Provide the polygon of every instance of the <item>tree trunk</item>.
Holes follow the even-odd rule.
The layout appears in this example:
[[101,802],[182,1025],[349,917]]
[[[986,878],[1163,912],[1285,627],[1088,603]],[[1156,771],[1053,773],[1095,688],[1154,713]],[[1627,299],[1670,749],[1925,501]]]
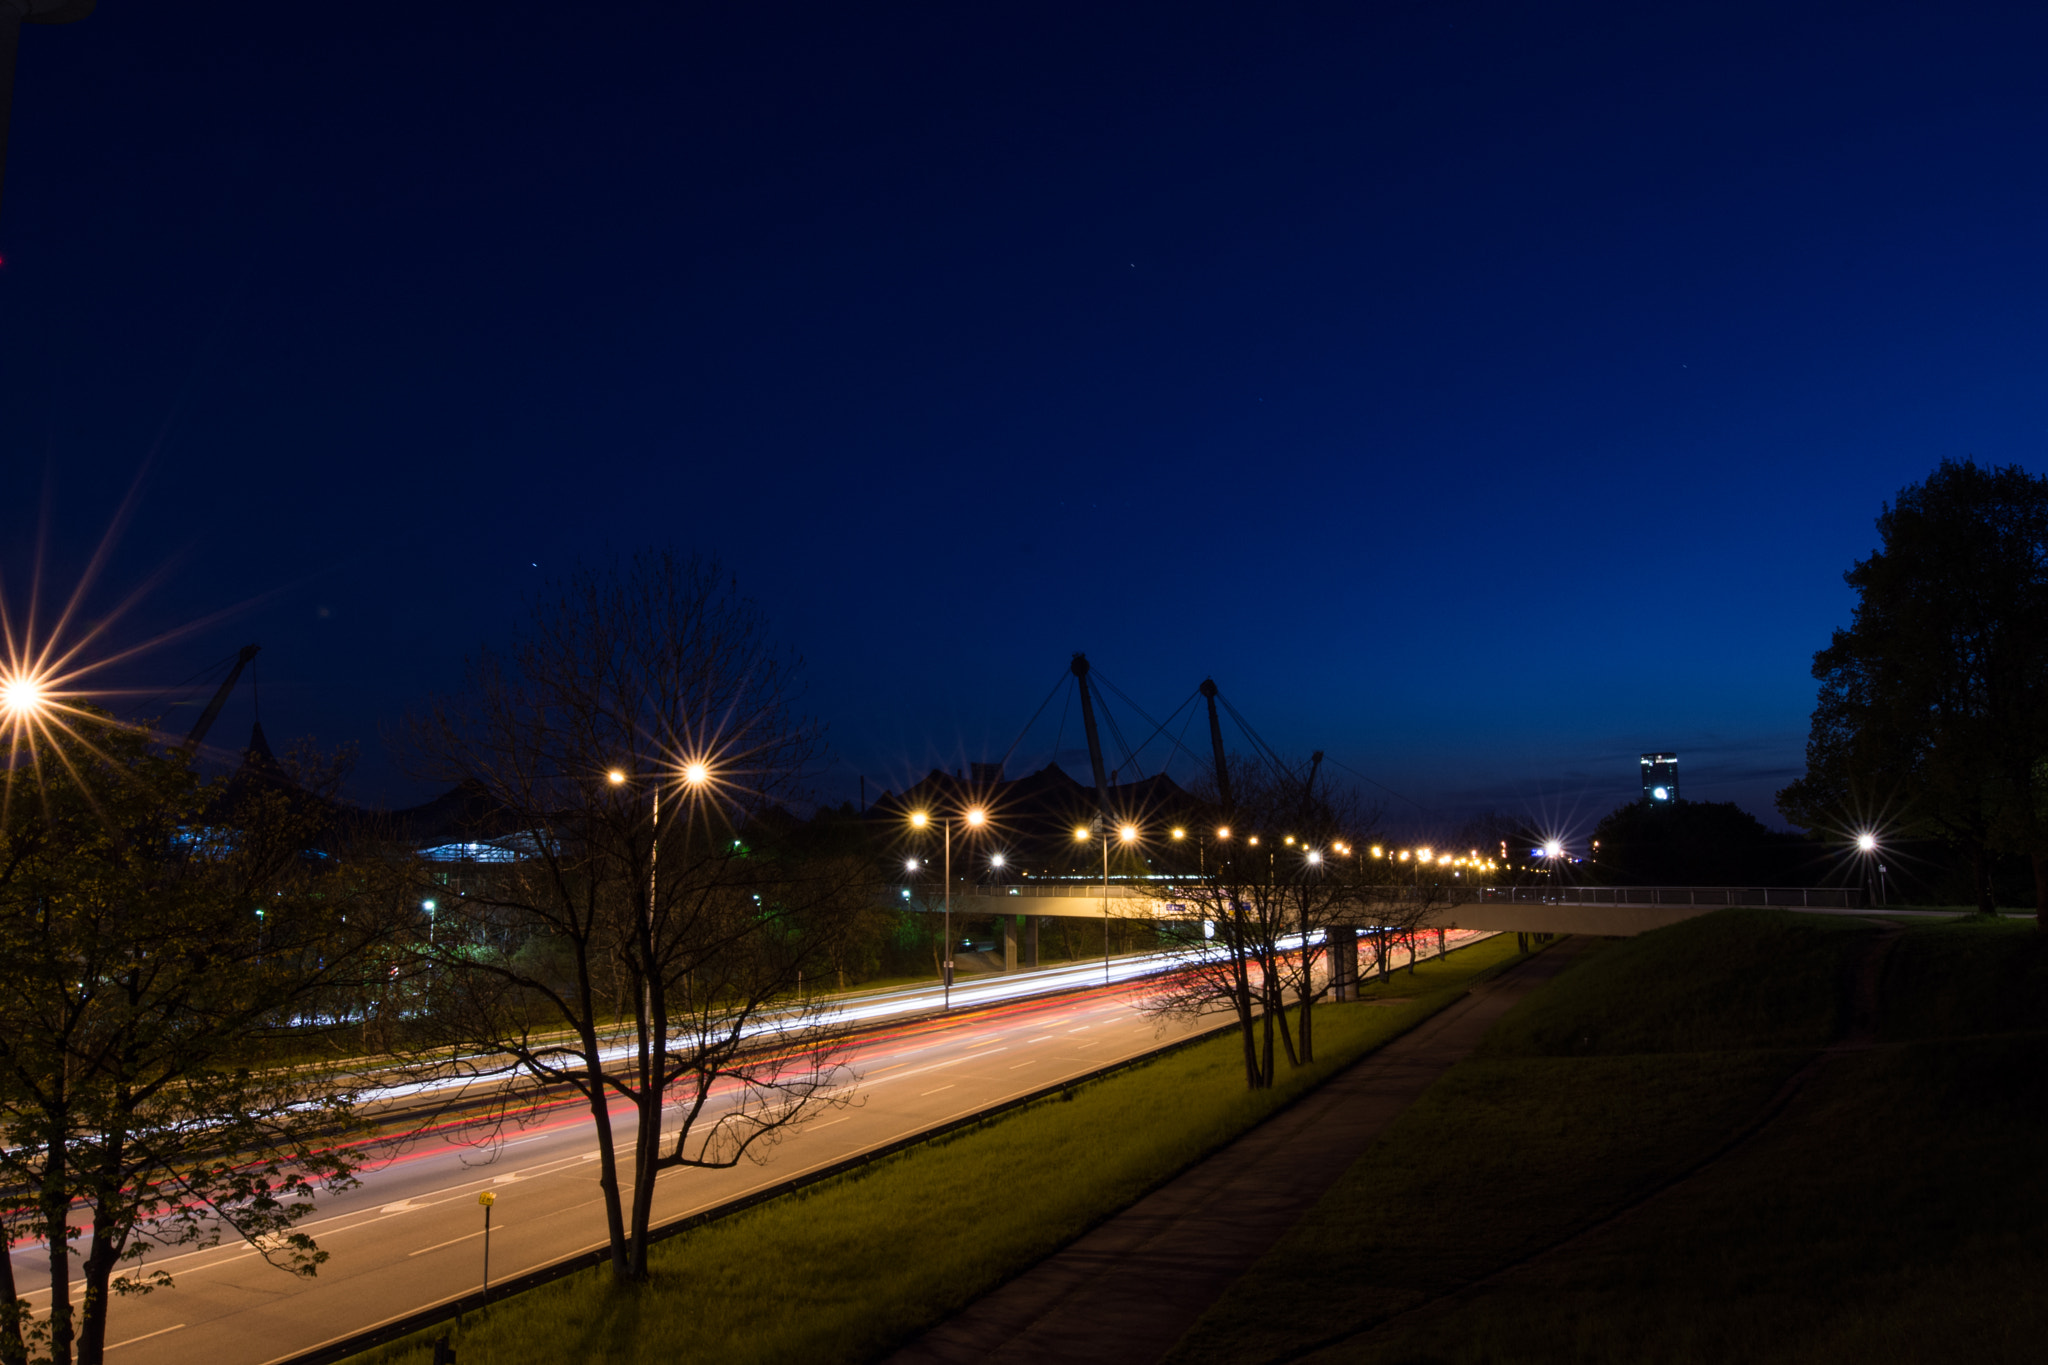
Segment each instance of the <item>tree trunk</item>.
[[0,1224],[0,1241],[7,1244],[0,1247],[0,1301],[0,1335],[0,1365],[26,1365],[27,1355],[23,1330],[24,1320],[10,1254],[4,1254],[11,1246],[11,1229]]
[[1260,1089],[1260,1073],[1256,1024],[1247,963],[1241,937],[1232,949],[1234,1001],[1239,1020],[1243,1044],[1248,1089]]
[[1263,1057],[1260,1078],[1260,1088],[1269,1088],[1273,1085],[1275,1070],[1274,1029],[1273,1013],[1270,1009],[1262,1011],[1263,1037]]
[[72,1319],[68,1225],[71,1203],[68,1190],[69,1176],[65,1161],[64,1123],[53,1123],[40,1200],[42,1216],[46,1226],[51,1294],[50,1319],[50,1359],[53,1365],[72,1365],[74,1328]]
[[1977,900],[1977,914],[1995,917],[1996,910],[1984,848],[1980,843],[1972,846],[1971,862],[1973,882]]
[[[105,1338],[111,1278],[119,1255],[119,1245],[97,1215],[92,1230],[92,1243],[84,1259],[84,1301],[77,1340],[77,1365],[102,1365],[105,1348]],[[122,1195],[117,1191],[106,1197],[119,1201]]]
[[1268,1014],[1277,1018],[1279,1031],[1287,1059],[1291,1067],[1301,1065],[1287,1017],[1287,1008],[1277,971],[1272,976],[1266,994],[1266,1009]]
[[636,1122],[635,1187],[631,1207],[629,1279],[642,1282],[648,1277],[648,1249],[651,1221],[651,1209],[658,1167],[662,1097],[657,1088],[644,1088],[636,1098]]
[[598,1144],[600,1193],[606,1219],[612,1269],[616,1278],[631,1278],[627,1256],[627,1239],[621,1199],[617,1160],[608,1102],[601,1075],[600,1053],[594,1029],[587,1028],[582,1031],[582,1041],[588,1063],[584,1082],[592,1113]]
[[2034,877],[2036,898],[2036,929],[2048,931],[2048,852],[2036,851],[2031,856]]

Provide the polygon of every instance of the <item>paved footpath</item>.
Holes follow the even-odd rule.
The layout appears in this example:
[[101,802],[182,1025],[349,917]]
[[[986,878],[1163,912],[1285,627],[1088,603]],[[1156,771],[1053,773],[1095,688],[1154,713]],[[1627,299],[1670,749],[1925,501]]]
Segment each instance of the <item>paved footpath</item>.
[[1314,1204],[1399,1112],[1476,1046],[1491,1025],[1522,996],[1555,976],[1586,942],[1569,939],[1486,982],[1402,1037],[1362,1059],[1293,1106],[889,1357],[891,1365],[1088,1362],[1145,1365],[1164,1356],[1199,1316]]

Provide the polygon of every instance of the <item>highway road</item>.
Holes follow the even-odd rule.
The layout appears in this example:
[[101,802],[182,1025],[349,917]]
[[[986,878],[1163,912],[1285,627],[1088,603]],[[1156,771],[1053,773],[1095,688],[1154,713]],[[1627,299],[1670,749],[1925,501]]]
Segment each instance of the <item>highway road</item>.
[[[113,1303],[107,1340],[116,1360],[152,1365],[266,1365],[474,1291],[482,1275],[482,1191],[493,1191],[491,1278],[501,1281],[604,1243],[594,1132],[582,1102],[569,1100],[484,1147],[458,1136],[421,1139],[364,1173],[361,1188],[322,1198],[317,1212],[302,1224],[332,1256],[312,1281],[273,1268],[244,1243],[151,1257],[148,1266],[172,1273],[176,1287]],[[1117,959],[1106,987],[1100,962],[956,984],[953,1016],[884,1023],[859,1039],[852,1057],[854,1101],[849,1107],[825,1111],[769,1151],[766,1162],[722,1171],[675,1170],[660,1176],[655,1203],[656,1223],[698,1212],[1110,1064],[1156,1050],[1195,1031],[1186,1021],[1161,1022],[1138,1009],[1145,987],[1134,979],[1159,969],[1156,960]],[[849,997],[845,1013],[868,1021],[937,1008],[936,986]],[[43,1247],[14,1248],[17,1284],[47,1283]],[[47,1309],[48,1289],[27,1294],[39,1314]]]
[[[596,1182],[596,1142],[586,1109],[576,1103],[562,1105],[490,1148],[445,1140],[424,1141],[365,1174],[361,1188],[326,1198],[303,1225],[332,1256],[310,1282],[277,1270],[244,1244],[150,1258],[149,1265],[172,1273],[176,1287],[113,1303],[107,1340],[116,1360],[169,1365],[264,1365],[474,1290],[482,1273],[482,1190],[494,1191],[490,1258],[493,1280],[511,1277],[603,1243],[604,1227]],[[893,1026],[862,1038],[852,1061],[859,1077],[853,1106],[823,1113],[770,1151],[766,1163],[719,1171],[669,1171],[658,1180],[656,1222],[697,1212],[1113,1062],[1155,1050],[1193,1031],[1187,1023],[1162,1024],[1138,1012],[1136,986],[1123,985],[990,1006],[951,1018]],[[17,1283],[46,1282],[47,1263],[40,1245],[14,1249]],[[40,1312],[48,1307],[46,1288],[28,1296]]]

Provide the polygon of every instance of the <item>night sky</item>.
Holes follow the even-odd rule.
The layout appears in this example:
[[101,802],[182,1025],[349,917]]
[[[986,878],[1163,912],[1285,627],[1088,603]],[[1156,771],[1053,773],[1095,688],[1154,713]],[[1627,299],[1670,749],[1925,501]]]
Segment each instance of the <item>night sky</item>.
[[[254,640],[266,732],[363,746],[356,795],[390,803],[421,797],[382,736],[480,644],[502,643],[546,574],[662,543],[721,556],[809,664],[808,706],[831,727],[830,800],[1004,752],[1076,651],[1159,718],[1209,675],[1276,748],[1317,749],[1389,788],[1388,817],[1423,830],[1489,805],[1585,825],[1634,792],[1639,751],[1678,750],[1687,797],[1736,801],[1775,824],[1770,794],[1799,770],[1817,650],[1851,609],[1841,571],[1873,548],[1880,505],[1946,455],[2048,468],[2048,11],[2039,6],[1358,4],[1325,6],[446,4],[378,8],[108,0],[82,24],[24,31],[0,240],[0,566],[18,618],[46,504],[45,605],[76,581],[140,471],[141,488],[86,608],[96,615],[155,580],[106,637],[112,648],[199,624],[104,677],[125,688],[166,687]],[[1054,749],[1058,699],[1009,766],[1038,766]],[[213,737],[238,744],[250,721],[246,686]],[[1060,761],[1087,772],[1071,716]]]

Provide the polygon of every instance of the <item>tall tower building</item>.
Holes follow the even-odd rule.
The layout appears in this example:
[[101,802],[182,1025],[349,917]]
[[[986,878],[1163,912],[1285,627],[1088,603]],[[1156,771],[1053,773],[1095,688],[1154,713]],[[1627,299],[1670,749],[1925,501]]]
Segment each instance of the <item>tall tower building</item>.
[[1645,802],[1653,804],[1667,804],[1679,800],[1678,757],[1675,753],[1646,753],[1641,755],[1642,796]]

